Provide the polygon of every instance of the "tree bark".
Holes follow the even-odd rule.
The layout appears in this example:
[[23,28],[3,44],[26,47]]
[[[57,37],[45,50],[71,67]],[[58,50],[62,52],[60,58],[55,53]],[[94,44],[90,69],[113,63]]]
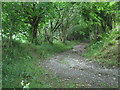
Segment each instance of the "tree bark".
[[10,39],[9,43],[9,47],[13,46],[12,45],[13,33],[14,26],[14,22],[11,18],[11,27],[9,35]]
[[32,43],[38,44],[37,37],[37,32],[38,24],[40,20],[40,17],[38,16],[34,16],[36,17],[32,17],[32,20],[29,20],[32,28]]
[[37,37],[37,25],[33,26],[32,27],[32,43],[38,44]]

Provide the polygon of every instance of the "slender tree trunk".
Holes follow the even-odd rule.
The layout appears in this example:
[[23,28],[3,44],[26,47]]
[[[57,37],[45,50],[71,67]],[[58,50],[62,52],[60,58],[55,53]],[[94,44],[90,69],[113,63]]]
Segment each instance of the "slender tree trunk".
[[44,31],[44,41],[47,42],[47,30],[46,29],[48,28],[45,28]]
[[59,40],[62,41],[61,30],[61,29],[60,27],[58,32],[59,34]]
[[53,44],[53,23],[50,19],[50,26],[51,24],[50,33],[50,37],[49,40],[50,38],[49,43]]
[[10,39],[9,43],[9,47],[13,46],[12,45],[13,33],[14,26],[14,22],[15,21],[11,20],[11,27],[9,35]]
[[113,20],[112,22],[113,18],[113,17],[114,16],[110,15],[110,20],[109,25],[111,31],[112,29]]
[[97,25],[96,23],[95,28],[94,34],[95,40],[97,40],[98,32],[97,34],[98,30]]
[[65,43],[65,32],[64,28],[65,30],[63,23],[63,15],[62,17],[62,21],[61,19],[62,23],[61,27],[62,37],[62,42]]
[[62,26],[62,31],[61,29],[62,33],[62,42],[65,43],[65,32],[63,24]]
[[103,30],[102,29],[103,33],[106,32],[106,28],[104,20],[102,20],[101,23]]

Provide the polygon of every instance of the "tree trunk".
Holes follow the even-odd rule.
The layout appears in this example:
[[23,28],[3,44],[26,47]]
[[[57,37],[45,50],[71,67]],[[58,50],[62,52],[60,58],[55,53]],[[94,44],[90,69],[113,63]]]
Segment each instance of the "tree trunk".
[[110,30],[112,30],[112,26],[113,22],[112,24],[113,20],[113,16],[111,15],[110,14],[110,19],[108,20],[110,20],[109,24]]
[[61,29],[62,33],[62,42],[65,43],[65,32],[63,24],[62,26],[62,31]]
[[105,21],[103,20],[102,19],[101,24],[103,29],[103,33],[107,31],[106,30]]
[[45,28],[44,31],[44,41],[47,42],[47,30],[46,29],[48,28]]
[[53,23],[50,19],[50,23],[51,27],[50,30],[50,34],[49,43],[53,44]]
[[97,25],[96,23],[95,28],[94,34],[95,40],[97,40],[98,34],[98,30]]
[[12,45],[13,34],[14,24],[13,20],[11,18],[11,27],[9,35],[10,39],[9,43],[9,47],[13,46]]
[[32,28],[32,43],[38,44],[37,37],[37,25],[33,25]]

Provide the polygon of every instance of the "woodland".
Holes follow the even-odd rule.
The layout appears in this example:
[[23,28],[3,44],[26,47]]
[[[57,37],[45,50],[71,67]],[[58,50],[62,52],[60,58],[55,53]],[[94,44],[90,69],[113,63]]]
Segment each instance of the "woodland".
[[[80,62],[83,62],[86,63],[86,62],[92,62],[94,66],[96,62],[98,64],[103,67],[105,66],[107,69],[110,69],[109,71],[114,74],[116,71],[114,71],[115,70],[117,69],[117,66],[119,63],[118,61],[120,57],[119,56],[120,56],[119,50],[120,51],[119,46],[120,46],[119,41],[120,40],[120,2],[2,2],[2,12],[1,13],[2,15],[2,30],[1,30],[2,35],[2,85],[3,85],[3,88],[92,88],[96,86],[98,86],[98,87],[116,88],[117,87],[117,84],[115,84],[117,81],[114,83],[115,82],[110,79],[113,84],[109,84],[109,82],[107,83],[107,81],[105,82],[104,83],[101,81],[102,82],[96,85],[96,83],[98,83],[97,81],[99,81],[98,79],[103,76],[102,75],[104,76],[104,73],[103,74],[98,74],[99,77],[92,81],[92,79],[89,78],[94,77],[92,76],[92,73],[90,74],[90,76],[87,76],[89,73],[87,74],[86,68],[85,71],[83,70],[85,73],[83,73],[83,75],[85,74],[85,76],[87,77],[86,80],[90,81],[89,84],[85,82],[81,83],[83,81],[77,82],[77,80],[72,80],[71,78],[69,78],[67,76],[63,75],[64,73],[62,71],[70,73],[69,75],[73,75],[66,69],[61,67],[59,67],[59,64],[63,65],[64,68],[64,65],[66,65],[66,68],[68,64],[72,65],[74,63],[74,65],[76,65],[75,61],[73,59],[80,60],[76,58],[85,58],[86,62],[83,59],[80,59],[81,61]],[[57,58],[58,62],[57,63],[53,63],[56,62],[55,59],[53,60],[53,58],[52,57],[56,57],[57,56],[60,57],[59,61]],[[47,65],[50,67],[51,64],[51,68],[54,67],[54,69],[52,71],[49,70],[49,68],[45,68],[44,66]],[[116,78],[116,77],[112,76],[112,74],[107,75],[106,78],[112,77]],[[71,64],[69,63],[71,59],[70,57],[74,58],[72,59],[73,63]],[[70,56],[67,60],[65,59],[67,56],[64,56],[64,55],[67,55]],[[72,71],[77,70],[74,67],[72,67]],[[85,64],[81,64],[75,67],[79,67]],[[81,49],[82,47],[87,46],[84,49]],[[58,74],[54,73],[55,69]],[[92,71],[94,71],[97,70],[97,68],[94,68],[95,70]],[[83,76],[79,77],[81,80]],[[75,76],[74,74],[72,78],[74,78]],[[65,76],[66,78],[63,78],[62,76]],[[93,84],[93,81],[97,82]],[[53,62],[50,62],[50,60],[52,60]],[[81,53],[82,51],[84,51],[83,53]],[[108,74],[107,71],[104,70]],[[73,51],[70,51],[70,50],[73,50]],[[87,66],[84,67],[87,68]],[[89,68],[87,69],[89,71]]]

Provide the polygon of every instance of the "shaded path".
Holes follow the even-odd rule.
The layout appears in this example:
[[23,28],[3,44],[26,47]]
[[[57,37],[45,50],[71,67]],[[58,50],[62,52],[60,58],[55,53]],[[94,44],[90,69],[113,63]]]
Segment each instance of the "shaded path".
[[60,54],[54,56],[48,60],[46,60],[43,64],[42,62],[42,66],[48,70],[49,71],[55,74],[60,77],[60,78],[66,80],[70,80],[68,79],[75,81],[73,82],[78,83],[85,86],[94,88],[98,87],[96,88],[103,87],[118,87],[118,83],[117,76],[118,74],[117,69],[109,69],[101,66],[95,63],[89,62],[87,62],[85,58],[83,58],[80,54],[84,53],[85,50],[87,45],[86,43],[82,43],[79,45],[77,45],[73,47],[73,49]]

